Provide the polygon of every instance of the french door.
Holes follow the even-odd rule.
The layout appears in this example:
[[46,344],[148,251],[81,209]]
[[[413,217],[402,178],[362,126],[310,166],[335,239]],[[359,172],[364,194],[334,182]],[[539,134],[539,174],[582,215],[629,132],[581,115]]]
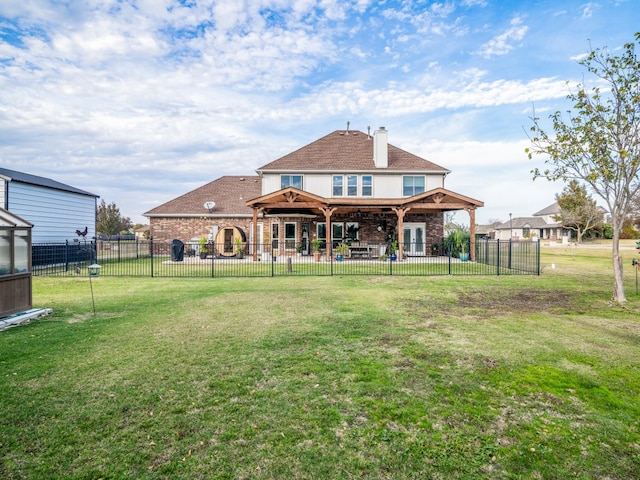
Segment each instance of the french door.
[[425,230],[426,228],[424,223],[405,223],[403,227],[404,239],[403,238],[404,246],[404,251],[406,255],[419,256],[425,255]]

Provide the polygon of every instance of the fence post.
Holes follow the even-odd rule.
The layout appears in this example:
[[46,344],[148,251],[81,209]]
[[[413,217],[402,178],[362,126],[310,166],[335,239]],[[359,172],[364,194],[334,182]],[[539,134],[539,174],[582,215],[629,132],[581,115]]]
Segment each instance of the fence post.
[[490,257],[489,238],[485,238],[485,262],[487,265],[487,267],[490,263],[489,262]]
[[66,240],[65,241],[65,271],[68,271],[69,269],[69,243],[68,239]]
[[512,264],[512,240],[510,237],[508,247],[508,269],[511,270]]
[[274,277],[275,275],[275,264],[276,258],[274,254],[273,243],[272,244],[271,253],[270,258],[271,256],[271,276]]
[[211,255],[211,277],[214,278],[215,278],[215,255],[216,253],[215,244],[213,244]]
[[537,266],[537,275],[539,276],[541,272],[540,271],[541,267],[540,263],[541,247],[540,238],[538,238],[537,245],[537,252],[536,256]]
[[500,264],[501,254],[500,239],[496,239],[496,250],[497,248],[496,256],[497,260],[496,265],[496,275],[499,276],[500,274]]
[[332,253],[333,247],[333,242],[331,242],[331,245],[327,247],[329,251],[330,269],[330,276],[332,276],[334,275],[333,270],[333,251]]
[[448,249],[447,247],[448,259],[448,275],[451,275],[452,273],[452,267],[451,263],[452,253],[452,249],[450,245]]
[[151,236],[149,239],[150,267],[151,277],[155,276],[154,275],[154,258],[153,254],[154,248],[153,243],[153,239]]

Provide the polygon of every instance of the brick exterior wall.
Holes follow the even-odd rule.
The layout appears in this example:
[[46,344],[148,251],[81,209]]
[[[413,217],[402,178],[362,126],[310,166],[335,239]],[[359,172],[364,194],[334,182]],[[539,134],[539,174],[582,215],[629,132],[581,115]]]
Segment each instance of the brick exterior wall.
[[248,218],[229,217],[227,218],[184,218],[162,217],[152,217],[150,220],[150,228],[152,237],[155,242],[171,242],[172,239],[178,239],[185,243],[193,238],[208,237],[211,232],[213,227],[217,225],[221,229],[225,227],[240,227],[249,238],[250,233],[249,229],[252,219]]
[[[240,227],[249,239],[251,235],[251,228],[252,218],[229,217],[225,218],[191,218],[151,217],[150,222],[150,229],[154,242],[164,242],[169,243],[173,239],[178,239],[185,243],[193,238],[208,237],[215,225],[220,229],[227,227]],[[332,218],[332,222],[357,222],[359,226],[358,237],[362,242],[385,244],[387,232],[378,230],[378,226],[386,225],[388,229],[397,225],[397,217],[393,214],[382,214],[364,213],[360,216],[335,214]],[[404,223],[422,223],[426,224],[425,235],[425,242],[428,252],[431,245],[442,241],[444,233],[443,214],[439,213],[427,213],[407,214],[404,219]],[[258,222],[264,225],[264,238],[258,241],[269,244],[271,237],[271,224],[279,220],[280,225],[280,242],[284,241],[284,222],[296,222],[296,245],[302,241],[302,229],[301,224],[307,222],[311,224],[310,238],[315,238],[317,222],[324,223],[324,216],[319,216],[315,219],[303,219],[283,216],[278,218],[259,218]]]

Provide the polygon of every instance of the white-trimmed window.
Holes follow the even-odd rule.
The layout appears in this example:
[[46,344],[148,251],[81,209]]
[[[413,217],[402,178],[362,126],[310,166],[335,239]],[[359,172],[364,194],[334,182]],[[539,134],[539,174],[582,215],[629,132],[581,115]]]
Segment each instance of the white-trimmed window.
[[296,246],[296,222],[285,222],[284,227],[284,232],[285,250],[294,250]]
[[356,222],[347,222],[346,225],[346,235],[345,235],[348,240],[354,241],[358,241],[359,239],[358,230],[359,232],[359,224]]
[[358,176],[356,175],[347,175],[347,196],[358,196]]
[[273,249],[277,249],[279,244],[279,223],[272,223],[271,226],[271,246]]
[[403,176],[403,196],[407,197],[419,194],[425,192],[425,176]]
[[317,225],[317,231],[316,238],[320,240],[322,242],[321,244],[321,248],[325,248],[326,232],[326,223],[324,222],[318,222]]
[[365,197],[372,196],[373,192],[372,191],[372,176],[370,175],[363,175],[362,178],[362,196]]
[[341,243],[344,237],[344,223],[339,222],[331,224],[331,235],[332,245],[334,248],[337,244]]
[[372,175],[365,175],[361,176],[353,174],[347,175],[332,175],[332,192],[334,197],[349,196],[347,197],[368,196],[372,196]]
[[281,175],[281,189],[289,187],[293,187],[302,190],[303,186],[303,175]]
[[333,195],[334,197],[343,196],[343,176],[341,175],[333,175],[333,185],[332,189]]

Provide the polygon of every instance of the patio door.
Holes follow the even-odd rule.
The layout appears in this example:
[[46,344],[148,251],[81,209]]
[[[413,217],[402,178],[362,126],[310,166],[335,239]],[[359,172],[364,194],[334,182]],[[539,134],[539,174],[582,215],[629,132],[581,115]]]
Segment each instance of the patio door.
[[404,238],[403,240],[405,249],[404,250],[405,254],[413,256],[421,256],[425,255],[425,231],[426,227],[424,223],[405,223],[403,228]]

